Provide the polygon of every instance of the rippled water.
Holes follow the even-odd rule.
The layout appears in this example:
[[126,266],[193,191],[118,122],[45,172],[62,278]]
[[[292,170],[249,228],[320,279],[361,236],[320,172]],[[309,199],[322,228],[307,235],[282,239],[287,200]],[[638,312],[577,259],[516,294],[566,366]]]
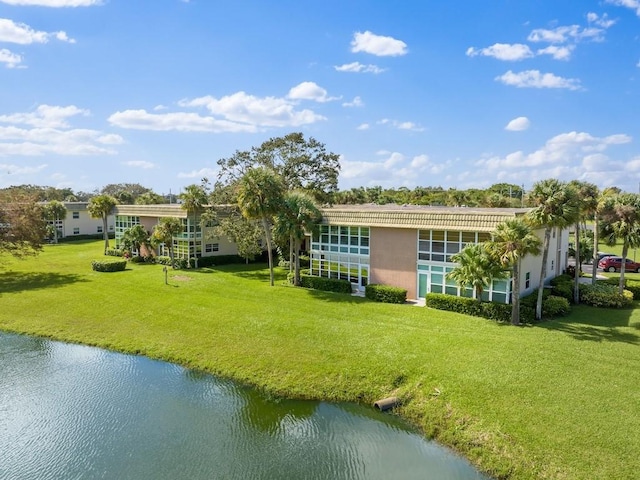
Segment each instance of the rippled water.
[[95,348],[49,341],[37,338],[0,333],[0,479],[30,479],[375,479],[485,479],[465,461],[408,429],[397,419],[363,406],[303,401],[275,401],[267,399],[250,389],[174,365],[141,357],[118,354]]

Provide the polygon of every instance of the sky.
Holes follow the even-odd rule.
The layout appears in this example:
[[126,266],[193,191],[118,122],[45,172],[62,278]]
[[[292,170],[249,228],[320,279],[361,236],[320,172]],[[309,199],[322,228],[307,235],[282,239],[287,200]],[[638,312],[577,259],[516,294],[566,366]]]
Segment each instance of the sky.
[[285,0],[0,0],[0,188],[25,183],[91,192],[111,183],[138,183],[159,193],[178,193],[187,185],[217,178],[217,160],[295,131],[316,139],[340,157],[339,188],[440,186],[444,188],[485,188],[502,181],[527,188],[545,178],[577,179],[638,193],[640,186],[640,0],[487,0],[481,1]]

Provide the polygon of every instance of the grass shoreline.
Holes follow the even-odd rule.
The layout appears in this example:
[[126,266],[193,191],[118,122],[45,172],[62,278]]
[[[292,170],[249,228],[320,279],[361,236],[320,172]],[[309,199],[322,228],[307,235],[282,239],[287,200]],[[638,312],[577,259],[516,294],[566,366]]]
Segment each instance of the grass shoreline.
[[393,393],[404,400],[397,413],[431,437],[463,454],[481,469],[496,478],[634,478],[640,463],[635,453],[640,446],[640,422],[637,418],[640,353],[640,315],[637,310],[601,311],[593,319],[593,309],[579,306],[569,318],[520,329],[470,317],[416,307],[376,304],[360,298],[267,284],[268,271],[256,266],[228,266],[223,268],[170,272],[170,284],[165,286],[161,265],[131,265],[125,272],[99,273],[90,271],[90,260],[99,257],[100,241],[48,246],[40,257],[23,261],[2,258],[5,268],[0,270],[0,329],[95,346],[177,363],[256,387],[275,396],[370,404]]

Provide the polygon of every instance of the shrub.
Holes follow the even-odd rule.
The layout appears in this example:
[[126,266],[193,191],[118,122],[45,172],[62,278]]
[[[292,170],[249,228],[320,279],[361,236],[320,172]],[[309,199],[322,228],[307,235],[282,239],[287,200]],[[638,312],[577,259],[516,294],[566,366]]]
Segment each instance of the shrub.
[[308,275],[301,275],[301,286],[306,288],[339,293],[352,293],[352,285],[348,280],[327,278]]
[[588,284],[580,284],[580,299],[583,303],[597,307],[621,308],[631,305],[633,301],[633,293],[625,289],[621,295],[617,287],[603,282],[599,282],[594,285]]
[[[555,286],[560,284],[567,283],[571,284],[574,280],[574,278],[571,274],[567,273],[566,274],[559,275],[553,278],[550,282],[550,286]],[[569,271],[569,268],[567,268],[567,272]]]
[[[630,291],[633,295],[634,300],[640,299],[640,282],[636,280],[625,278],[625,289]],[[614,278],[609,278],[606,280],[600,281],[597,283],[604,283],[609,285],[618,286],[619,284],[619,276]]]
[[570,311],[570,306],[569,302],[566,298],[552,295],[543,300],[543,307],[542,312],[543,318],[553,318],[559,316],[566,316]]
[[109,256],[122,257],[124,253],[124,251],[119,249],[108,249],[105,253],[105,255]]
[[365,287],[365,297],[371,300],[379,302],[388,303],[402,304],[406,302],[407,290],[402,288],[377,284],[370,284]]
[[91,263],[93,271],[102,272],[106,272],[125,271],[127,263],[126,260],[106,261],[101,261],[95,260]]
[[573,302],[574,296],[574,287],[573,280],[569,282],[560,283],[554,286],[551,290],[551,295],[557,297],[561,297],[565,299],[569,302]]
[[[426,306],[437,309],[450,311],[485,318],[499,322],[507,323],[511,321],[512,305],[492,302],[479,302],[474,299],[443,294],[430,293],[426,295]],[[546,296],[543,300],[543,317],[548,318],[554,315],[545,315],[545,306],[549,301],[550,298],[554,298],[548,308],[548,312],[564,312],[557,314],[565,315],[565,305],[567,314],[569,310],[569,305],[566,299],[550,296]],[[535,323],[535,295],[532,305],[521,302],[520,309],[520,323]]]

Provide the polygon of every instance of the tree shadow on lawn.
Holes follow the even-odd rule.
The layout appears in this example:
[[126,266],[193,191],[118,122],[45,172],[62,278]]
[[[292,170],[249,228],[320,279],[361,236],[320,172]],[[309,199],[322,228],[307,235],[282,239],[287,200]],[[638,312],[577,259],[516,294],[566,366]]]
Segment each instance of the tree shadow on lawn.
[[599,308],[584,306],[574,306],[572,314],[564,318],[545,322],[535,325],[542,328],[563,332],[578,340],[602,342],[622,342],[632,344],[640,344],[640,333],[629,332],[630,328],[640,331],[640,324],[631,320],[633,309],[619,309]]
[[89,281],[82,276],[74,274],[45,273],[4,272],[0,274],[0,294],[5,293],[13,293],[21,291],[49,288],[55,288],[78,282],[85,282]]

